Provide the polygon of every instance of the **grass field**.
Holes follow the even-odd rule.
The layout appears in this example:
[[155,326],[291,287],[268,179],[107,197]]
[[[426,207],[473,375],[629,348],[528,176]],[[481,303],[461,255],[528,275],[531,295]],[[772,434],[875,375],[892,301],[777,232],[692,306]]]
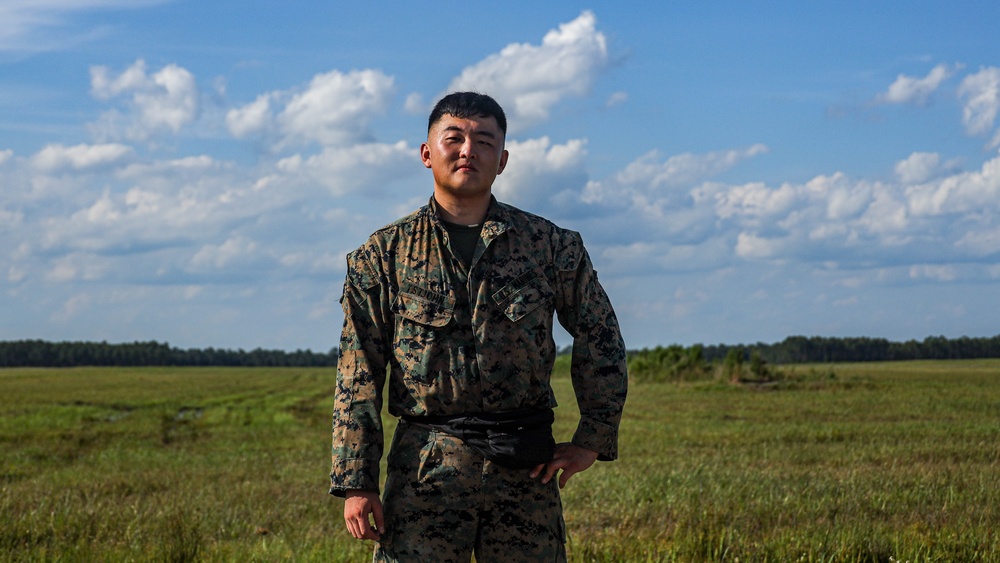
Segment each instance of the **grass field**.
[[[576,476],[564,492],[571,561],[1000,561],[1000,361],[841,364],[818,371],[800,366],[801,380],[778,388],[736,386],[723,383],[633,383],[622,427],[621,459]],[[372,545],[351,540],[342,526],[341,502],[327,495],[329,417],[335,373],[328,369],[92,369],[0,371],[0,561],[241,560],[368,561]],[[572,433],[575,409],[567,377],[557,373],[557,434],[564,440]]]

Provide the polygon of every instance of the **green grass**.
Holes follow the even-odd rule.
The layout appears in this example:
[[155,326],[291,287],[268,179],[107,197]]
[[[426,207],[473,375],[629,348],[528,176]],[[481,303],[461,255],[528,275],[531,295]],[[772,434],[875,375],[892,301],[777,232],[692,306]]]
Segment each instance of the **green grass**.
[[[1000,360],[836,365],[796,368],[780,387],[735,386],[724,383],[633,383],[622,426],[621,459],[575,476],[563,492],[572,561],[1000,561]],[[93,369],[0,371],[0,561],[251,560],[363,561],[370,559],[371,544],[353,541],[342,527],[341,502],[326,494],[334,372],[329,369]],[[575,404],[561,364],[554,384],[560,401],[556,430],[562,440],[573,433]]]

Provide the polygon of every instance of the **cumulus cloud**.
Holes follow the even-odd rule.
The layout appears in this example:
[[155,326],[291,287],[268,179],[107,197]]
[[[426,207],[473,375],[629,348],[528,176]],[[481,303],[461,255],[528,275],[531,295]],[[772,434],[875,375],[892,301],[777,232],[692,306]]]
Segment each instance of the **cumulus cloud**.
[[506,147],[510,154],[507,167],[494,184],[494,192],[500,200],[540,213],[561,213],[559,197],[567,191],[579,191],[586,183],[586,141],[581,139],[570,140],[562,144],[554,143],[547,137],[522,141],[508,141]]
[[[965,77],[959,87],[958,94],[963,101],[963,122],[967,132],[971,135],[979,135],[988,134],[993,128],[1000,106],[1000,68],[996,67],[982,68],[978,73]],[[997,137],[992,142],[993,147],[997,145]]]
[[159,132],[177,133],[197,118],[199,110],[199,93],[194,76],[187,70],[174,64],[169,64],[153,74],[148,74],[145,61],[139,59],[128,68],[115,76],[106,66],[91,67],[91,93],[96,99],[110,102],[121,98],[125,99],[123,107],[109,110],[91,128],[99,137],[144,140]]
[[979,171],[961,172],[946,176],[935,181],[913,186],[906,187],[904,192],[909,203],[909,208],[914,215],[925,216],[938,216],[965,213],[989,213],[993,211],[1000,211],[1000,155],[984,163]]
[[309,143],[317,143],[324,146],[343,146],[355,143],[370,142],[374,139],[369,127],[372,120],[386,111],[395,93],[394,78],[376,70],[362,70],[345,73],[336,70],[314,76],[308,86],[300,91],[276,91],[260,95],[255,101],[238,108],[231,109],[226,116],[226,124],[234,137],[243,138],[254,135],[273,138],[278,148]]
[[915,152],[906,159],[897,163],[895,167],[895,171],[900,181],[904,184],[917,184],[925,182],[945,174],[955,173],[959,168],[960,162],[957,158],[942,163],[938,153]]
[[242,107],[229,110],[226,115],[226,124],[231,134],[238,138],[243,138],[258,132],[268,130],[272,125],[273,119],[270,94],[259,95],[255,101]]
[[116,143],[90,145],[85,143],[69,147],[57,144],[47,146],[32,157],[32,163],[40,170],[47,172],[54,172],[66,169],[79,170],[84,170],[112,165],[120,163],[132,156],[133,151],[132,147]]
[[603,202],[614,203],[637,202],[648,203],[651,197],[657,198],[667,194],[671,189],[688,186],[728,170],[743,160],[768,152],[768,148],[760,143],[746,148],[700,154],[688,153],[666,157],[656,150],[647,153],[629,164],[609,180],[589,183],[583,194],[583,200],[589,203]]
[[918,78],[902,74],[898,75],[897,79],[890,85],[888,91],[877,96],[876,101],[881,103],[926,105],[932,93],[937,90],[943,82],[954,74],[954,68],[944,64],[938,64],[924,78]]
[[510,131],[515,132],[548,119],[553,106],[567,97],[584,95],[589,91],[594,81],[608,66],[609,58],[606,37],[596,29],[597,19],[591,11],[585,11],[575,19],[549,31],[538,45],[524,43],[512,44],[474,65],[467,67],[448,85],[448,91],[472,90],[490,93],[503,105],[508,115]]
[[393,144],[362,144],[344,147],[328,147],[318,154],[307,157],[296,155],[282,159],[276,165],[276,174],[263,180],[267,184],[280,184],[284,182],[299,184],[324,186],[333,196],[343,196],[364,191],[371,195],[385,192],[385,186],[421,170],[417,149],[409,146],[404,140]]
[[587,223],[579,229],[598,236],[598,253],[615,266],[631,272],[684,272],[694,267],[721,268],[738,260],[774,264],[811,263],[823,269],[844,267],[864,270],[878,264],[916,265],[922,279],[945,279],[944,270],[927,269],[923,264],[956,260],[976,262],[1000,252],[1000,156],[985,162],[979,170],[961,171],[957,159],[945,159],[934,153],[915,153],[896,165],[897,179],[883,182],[854,178],[842,173],[817,176],[803,183],[788,182],[775,185],[759,182],[732,184],[707,180],[712,175],[765,150],[761,145],[740,150],[670,156],[644,155],[608,179],[590,181],[580,197],[599,210],[575,219]]

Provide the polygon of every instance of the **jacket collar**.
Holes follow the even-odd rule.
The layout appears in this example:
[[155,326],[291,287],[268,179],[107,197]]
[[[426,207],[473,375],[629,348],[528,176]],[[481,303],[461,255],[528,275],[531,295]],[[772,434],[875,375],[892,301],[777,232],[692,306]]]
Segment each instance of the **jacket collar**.
[[[495,197],[491,195],[491,201],[484,222],[482,236],[488,239],[495,238],[507,230],[513,228],[508,209],[506,205],[498,201]],[[435,199],[432,194],[427,207],[432,221],[443,229],[443,225],[438,206]]]

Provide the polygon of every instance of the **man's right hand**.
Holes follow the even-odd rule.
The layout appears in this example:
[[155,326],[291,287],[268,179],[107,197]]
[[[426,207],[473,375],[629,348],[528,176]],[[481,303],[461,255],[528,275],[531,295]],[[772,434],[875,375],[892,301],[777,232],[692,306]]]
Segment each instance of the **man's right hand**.
[[[347,527],[352,536],[357,539],[368,539],[378,541],[381,537],[381,533],[384,528],[382,504],[376,491],[348,490],[345,495],[344,516]],[[370,520],[374,519],[374,527]]]

